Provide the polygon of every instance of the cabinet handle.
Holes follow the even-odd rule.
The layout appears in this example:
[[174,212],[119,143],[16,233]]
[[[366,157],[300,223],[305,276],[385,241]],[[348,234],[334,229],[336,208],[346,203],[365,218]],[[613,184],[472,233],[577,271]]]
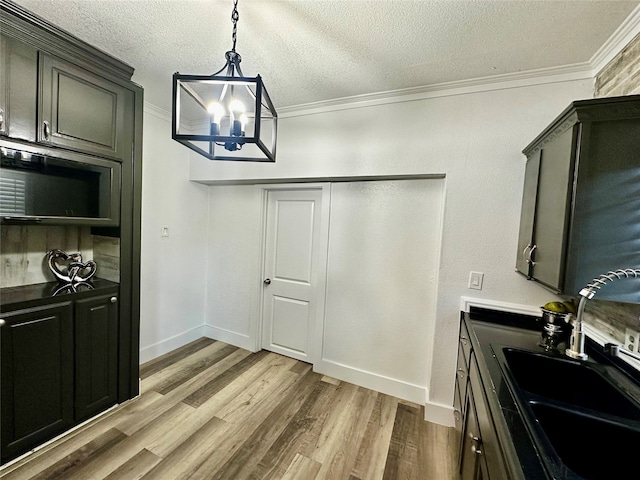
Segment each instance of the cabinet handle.
[[530,258],[528,250],[533,246],[530,244],[528,244],[523,250],[522,254],[525,261],[528,263],[530,262]]
[[472,453],[479,455],[483,454],[479,447],[479,442],[480,444],[481,439],[473,434],[474,433],[469,433],[469,438],[472,440],[473,444],[471,445],[471,449]]
[[6,323],[7,322],[3,319],[0,319],[0,327],[4,326]]
[[532,260],[532,257],[534,252],[537,248],[537,245],[532,245],[528,255],[528,262],[531,266],[535,266],[536,264],[536,262]]
[[460,379],[461,377],[461,379],[465,377],[465,373],[463,369],[462,368],[458,368],[458,375]]
[[43,131],[44,139],[48,141],[49,139],[50,141],[50,126],[49,122],[45,120],[44,122],[43,120]]
[[5,124],[4,109],[0,109],[0,133],[6,133],[5,130]]
[[115,297],[111,297],[110,302],[112,303],[116,303],[117,301],[117,297],[113,296]]

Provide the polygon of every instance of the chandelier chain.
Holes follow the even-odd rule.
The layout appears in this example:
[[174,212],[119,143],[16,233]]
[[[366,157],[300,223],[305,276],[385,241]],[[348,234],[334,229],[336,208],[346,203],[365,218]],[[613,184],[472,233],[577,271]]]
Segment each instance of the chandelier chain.
[[234,52],[236,51],[237,31],[237,23],[239,19],[239,13],[237,9],[238,1],[239,0],[234,0],[234,7],[232,12],[231,17],[233,23],[232,40],[233,43],[232,50]]

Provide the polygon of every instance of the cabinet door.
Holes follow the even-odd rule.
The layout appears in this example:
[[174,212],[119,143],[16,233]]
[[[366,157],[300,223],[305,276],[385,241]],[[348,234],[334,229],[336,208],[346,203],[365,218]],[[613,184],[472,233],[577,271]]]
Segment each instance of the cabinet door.
[[456,370],[456,376],[454,396],[454,412],[455,428],[458,433],[458,445],[456,445],[458,454],[457,459],[458,463],[461,462],[463,441],[462,436],[465,423],[467,403],[468,377],[469,359],[472,355],[469,334],[463,318],[460,324],[460,328],[457,365]]
[[579,130],[579,123],[552,139],[541,151],[540,165],[537,194],[533,235],[535,249],[531,256],[533,261],[532,276],[541,283],[559,292],[563,290],[568,233],[573,187],[574,160]]
[[526,165],[523,195],[521,211],[517,258],[516,263],[516,270],[521,273],[527,276],[531,275],[529,256],[533,245],[533,234],[536,203],[540,165],[540,152],[539,150],[528,158]]
[[17,456],[71,427],[73,423],[73,331],[71,302],[57,304],[1,314],[6,324],[0,329],[1,343],[1,449],[3,462]]
[[8,35],[0,35],[0,135],[6,135],[15,138],[31,141],[36,141],[37,52],[34,47],[19,41]]
[[81,421],[99,413],[117,402],[117,348],[118,316],[117,295],[105,295],[97,297],[76,301],[75,308],[75,362],[76,366],[75,385],[75,421]]
[[475,408],[473,392],[469,390],[467,398],[467,405],[465,422],[462,439],[462,445],[460,457],[460,476],[461,480],[474,480],[489,479],[486,462],[484,455],[481,435]]
[[133,103],[133,94],[123,87],[72,64],[50,55],[40,52],[39,65],[40,81],[38,123],[38,141],[68,148],[120,159],[130,159]]

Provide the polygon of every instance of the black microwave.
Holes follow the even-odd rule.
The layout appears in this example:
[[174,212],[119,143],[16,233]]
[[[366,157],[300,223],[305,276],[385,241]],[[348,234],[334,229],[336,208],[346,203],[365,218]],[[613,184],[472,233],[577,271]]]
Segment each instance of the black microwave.
[[0,167],[0,221],[5,224],[83,225],[112,227],[119,226],[120,202],[121,166],[119,162],[74,153],[23,145],[4,141],[0,141],[1,162]]

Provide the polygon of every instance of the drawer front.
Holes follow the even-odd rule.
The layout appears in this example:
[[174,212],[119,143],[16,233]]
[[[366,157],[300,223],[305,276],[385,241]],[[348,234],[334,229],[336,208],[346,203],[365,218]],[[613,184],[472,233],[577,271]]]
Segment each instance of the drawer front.
[[470,335],[463,319],[461,322],[459,340],[460,345],[464,352],[465,357],[467,361],[467,367],[468,369],[469,361],[470,357],[472,348],[470,339]]
[[[465,357],[464,352],[462,345],[460,345],[458,352],[458,361],[456,371],[456,383],[457,389],[460,393],[460,401],[464,406],[466,397],[468,385],[468,359]],[[464,417],[464,409],[462,413]]]

